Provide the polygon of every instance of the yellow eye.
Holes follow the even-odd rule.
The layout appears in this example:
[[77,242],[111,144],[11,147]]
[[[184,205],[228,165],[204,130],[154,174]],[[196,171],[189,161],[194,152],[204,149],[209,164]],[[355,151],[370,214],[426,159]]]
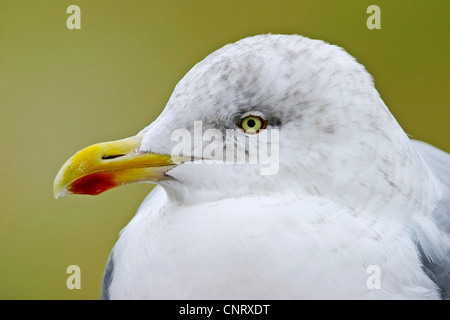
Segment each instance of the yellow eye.
[[244,118],[240,120],[239,126],[244,132],[250,134],[254,134],[258,133],[267,126],[267,121],[258,116],[251,116],[251,115]]

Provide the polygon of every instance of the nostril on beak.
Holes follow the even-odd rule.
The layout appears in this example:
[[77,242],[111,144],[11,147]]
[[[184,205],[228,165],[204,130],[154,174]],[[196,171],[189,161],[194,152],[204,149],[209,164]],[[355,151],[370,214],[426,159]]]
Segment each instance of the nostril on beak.
[[124,154],[118,154],[116,155],[106,155],[102,156],[102,160],[109,160],[124,156]]

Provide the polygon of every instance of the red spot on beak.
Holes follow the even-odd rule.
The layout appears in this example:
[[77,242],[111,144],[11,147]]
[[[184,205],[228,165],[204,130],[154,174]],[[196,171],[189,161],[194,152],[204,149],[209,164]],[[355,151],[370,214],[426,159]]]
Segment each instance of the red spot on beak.
[[94,173],[81,178],[72,183],[70,187],[70,192],[77,194],[97,195],[117,186],[117,185],[114,181],[112,173]]

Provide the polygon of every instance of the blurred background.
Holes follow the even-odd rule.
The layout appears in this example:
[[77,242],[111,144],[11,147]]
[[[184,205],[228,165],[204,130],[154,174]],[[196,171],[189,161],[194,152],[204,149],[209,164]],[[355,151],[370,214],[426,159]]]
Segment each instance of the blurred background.
[[[271,0],[185,1],[41,0],[36,1],[0,0],[0,288],[0,299],[98,299],[105,263],[120,231],[134,215],[140,203],[153,186],[148,184],[131,185],[115,189],[96,197],[75,196],[54,200],[52,190],[53,179],[60,167],[73,153],[90,144],[127,137],[135,134],[154,120],[163,109],[175,85],[193,65],[218,48],[247,36],[265,33],[299,34],[324,40],[343,47],[360,61],[374,77],[377,89],[406,132],[419,139],[427,141],[446,151],[450,151],[449,110],[449,1],[330,0],[302,1]],[[370,30],[366,27],[367,7],[376,3],[381,9],[381,30]],[[66,287],[67,267],[74,264],[81,268],[81,290],[70,290]],[[68,30],[66,8],[73,3],[81,8],[81,30]]]

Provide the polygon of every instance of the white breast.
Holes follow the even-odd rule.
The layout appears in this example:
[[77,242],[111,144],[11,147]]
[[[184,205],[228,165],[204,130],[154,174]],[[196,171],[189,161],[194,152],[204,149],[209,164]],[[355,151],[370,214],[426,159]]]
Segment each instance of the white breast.
[[[419,298],[439,298],[435,285],[423,274],[415,248],[407,231],[394,221],[368,221],[369,215],[354,216],[350,212],[317,198],[295,199],[286,197],[234,199],[199,205],[181,207],[168,203],[164,190],[158,186],[142,205],[138,213],[124,230],[114,249],[114,264],[113,277],[109,292],[111,299],[310,299]],[[368,267],[372,265],[378,266],[381,272],[381,289],[370,288]]]

